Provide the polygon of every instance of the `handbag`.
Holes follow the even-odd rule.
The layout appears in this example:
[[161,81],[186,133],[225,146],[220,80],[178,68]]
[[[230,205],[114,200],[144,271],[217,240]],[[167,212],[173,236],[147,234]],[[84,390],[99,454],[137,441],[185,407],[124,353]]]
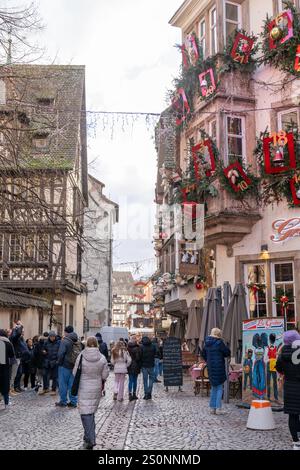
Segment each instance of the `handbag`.
[[80,381],[82,369],[82,360],[83,356],[81,354],[78,366],[76,372],[73,382],[71,390],[71,394],[74,396],[77,396],[78,394]]

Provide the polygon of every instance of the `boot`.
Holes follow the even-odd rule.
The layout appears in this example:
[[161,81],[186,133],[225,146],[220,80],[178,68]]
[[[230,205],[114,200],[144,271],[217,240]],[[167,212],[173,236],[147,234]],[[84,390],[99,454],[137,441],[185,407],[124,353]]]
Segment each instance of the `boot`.
[[134,397],[133,399],[133,394],[131,393],[129,393],[129,400],[130,402],[133,401]]
[[138,397],[134,391],[133,396],[133,398],[131,399],[136,400],[138,399]]
[[115,393],[113,395],[113,400],[116,401],[117,399],[117,395],[119,394]]

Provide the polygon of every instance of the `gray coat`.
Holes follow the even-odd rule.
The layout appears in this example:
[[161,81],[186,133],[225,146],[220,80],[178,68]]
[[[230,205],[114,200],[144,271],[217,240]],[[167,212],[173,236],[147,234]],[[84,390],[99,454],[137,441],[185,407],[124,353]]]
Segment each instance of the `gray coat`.
[[100,352],[98,348],[92,348],[86,347],[83,351],[77,358],[73,371],[73,375],[75,375],[77,370],[81,355],[82,355],[82,368],[78,396],[78,405],[80,415],[89,414],[93,414],[97,411],[102,393],[102,381],[108,379],[109,371],[106,359]]

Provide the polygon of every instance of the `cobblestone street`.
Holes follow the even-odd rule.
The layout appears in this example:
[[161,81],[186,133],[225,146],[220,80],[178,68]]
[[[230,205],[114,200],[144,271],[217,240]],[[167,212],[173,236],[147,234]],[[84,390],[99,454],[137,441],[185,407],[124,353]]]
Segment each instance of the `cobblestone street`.
[[[181,393],[174,389],[166,393],[162,384],[156,384],[152,401],[139,400],[128,404],[127,398],[123,403],[113,402],[111,389],[113,380],[113,373],[107,384],[106,395],[101,401],[97,417],[97,450],[126,449],[140,449],[144,450],[165,449],[191,450],[252,449],[290,449],[290,438],[287,423],[287,417],[282,413],[274,413],[277,429],[273,431],[258,432],[245,429],[249,411],[237,408],[233,402],[225,406],[229,415],[221,416],[210,416],[208,408],[208,398],[193,395],[191,382],[187,379]],[[8,411],[2,410],[2,401],[0,405],[0,449],[78,449],[82,442],[82,429],[78,410],[54,408],[55,397],[39,396],[30,391],[12,398],[12,404]]]

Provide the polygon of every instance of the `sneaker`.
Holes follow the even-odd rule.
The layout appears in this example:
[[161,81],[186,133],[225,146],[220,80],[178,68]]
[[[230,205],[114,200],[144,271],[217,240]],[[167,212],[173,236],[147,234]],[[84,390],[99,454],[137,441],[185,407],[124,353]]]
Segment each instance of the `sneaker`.
[[53,389],[50,393],[51,396],[56,396],[57,392],[54,390]]
[[221,409],[217,409],[216,411],[216,415],[226,415],[229,413],[225,410],[220,408]]
[[300,442],[294,442],[293,445],[293,450],[300,450]]
[[14,390],[12,390],[11,392],[10,390],[10,395],[13,396],[17,396],[18,394],[19,393]]
[[74,404],[70,402],[66,405],[70,408],[77,408],[77,404]]
[[154,382],[155,383],[161,383],[161,380],[156,379]]
[[57,402],[56,401],[55,406],[60,407],[67,407],[67,404],[65,404],[61,402]]
[[133,393],[133,397],[132,398],[133,400],[137,400],[138,399],[138,395],[137,397],[136,393]]
[[43,389],[45,390],[42,390],[37,394],[41,395],[45,395],[49,393],[49,390],[47,389]]
[[210,410],[210,414],[215,415],[216,415],[216,409],[212,408]]

